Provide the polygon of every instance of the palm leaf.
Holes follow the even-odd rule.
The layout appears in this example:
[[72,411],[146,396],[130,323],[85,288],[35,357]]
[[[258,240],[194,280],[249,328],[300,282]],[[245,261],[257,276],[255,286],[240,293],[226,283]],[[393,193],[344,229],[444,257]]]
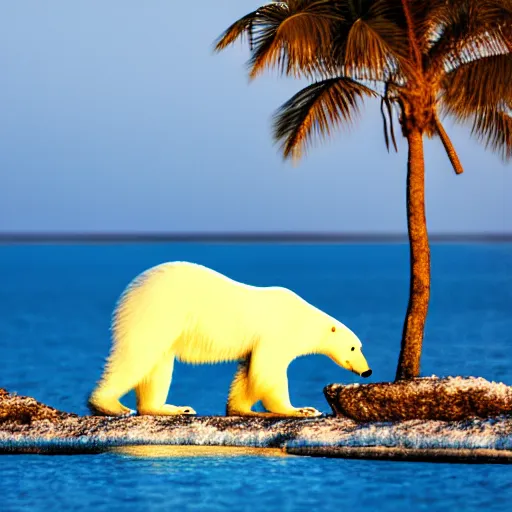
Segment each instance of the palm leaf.
[[[390,98],[391,81],[384,84],[384,93],[381,99],[381,113],[383,121],[384,136],[386,148],[389,152],[389,141],[390,136],[395,150],[395,152],[398,152],[395,136],[394,130],[393,115],[393,107]],[[386,112],[389,119],[389,129],[388,126]]]
[[475,109],[460,110],[452,108],[450,105],[444,105],[445,111],[453,116],[458,123],[464,124],[471,123],[471,135],[476,137],[479,141],[483,143],[486,149],[490,148],[498,153],[505,160],[512,158],[512,102],[502,102],[498,107],[494,106],[490,106],[479,107]]
[[411,14],[414,21],[414,28],[415,34],[421,53],[426,54],[433,41],[437,40],[437,31],[439,24],[437,13],[444,8],[447,0],[432,0],[428,2],[424,0],[409,0]]
[[477,137],[487,148],[489,147],[500,154],[503,159],[507,160],[512,158],[512,117],[510,113],[512,112],[512,103],[506,106],[508,112],[504,110],[488,109],[482,109],[475,114],[471,133]]
[[226,29],[224,33],[218,38],[214,46],[214,50],[218,52],[224,49],[228,46],[232,44],[237,40],[241,38],[246,34],[251,38],[252,27],[259,14],[259,10],[256,10],[239,19]]
[[329,59],[334,23],[342,20],[330,0],[289,0],[289,1],[268,4],[242,18],[230,26],[219,39],[215,47],[218,52],[247,32],[249,36],[253,52],[249,62],[251,79],[270,67],[276,67],[283,73],[296,75],[303,74],[307,75],[321,66],[322,58]]
[[338,10],[344,20],[336,25],[333,37],[333,53],[336,64],[331,71],[335,74],[347,75],[361,79],[375,81],[386,81],[391,74],[398,74],[400,61],[407,58],[408,46],[406,31],[400,24],[401,9],[399,0],[368,0],[364,1],[352,0],[333,2],[338,5]]
[[385,101],[384,96],[381,100],[381,113],[383,121],[383,126],[385,143],[387,151],[389,152],[389,138],[388,127],[387,123],[386,112],[384,108],[385,104]]
[[445,75],[442,84],[443,93],[440,99],[443,109],[455,117],[458,122],[465,123],[472,122],[472,133],[488,147],[499,152],[504,159],[512,158],[512,90],[511,86],[512,74],[512,54],[485,57],[462,65]]
[[508,52],[512,45],[512,3],[508,0],[444,0],[441,4],[437,3],[437,9],[432,10],[431,17],[432,22],[436,28],[436,39],[432,43],[429,52],[430,62],[435,73],[447,66],[450,70],[461,64],[487,56]]
[[348,33],[345,45],[345,50],[344,67],[349,74],[356,74],[369,80],[386,80],[391,73],[396,72],[397,66],[397,57],[391,46],[386,42],[386,35],[389,33],[396,33],[397,31],[392,22],[383,19],[367,21],[359,18],[351,27]]
[[487,57],[461,65],[445,75],[442,84],[444,91],[442,101],[447,104],[452,111],[457,111],[462,117],[466,117],[480,107],[497,108],[503,101],[512,102],[512,54],[506,54]]
[[389,98],[385,97],[384,99],[386,106],[390,122],[390,133],[391,139],[396,153],[398,151],[394,130],[393,115],[393,111],[392,104]]
[[341,16],[334,10],[330,0],[295,0],[273,5],[271,9],[267,9],[262,15],[254,27],[254,51],[250,63],[250,77],[254,78],[267,68],[276,67],[283,73],[298,76],[302,74],[310,76],[313,71],[322,69],[322,62],[330,59],[333,29],[336,23],[342,20]]
[[350,123],[358,112],[359,108],[358,102],[365,96],[378,96],[373,90],[347,77],[337,77],[315,83],[300,91],[284,104],[274,116],[274,136],[276,140],[283,140],[282,150],[285,158],[291,156],[295,160],[299,160],[304,149],[317,138],[330,135],[332,128],[344,123]]

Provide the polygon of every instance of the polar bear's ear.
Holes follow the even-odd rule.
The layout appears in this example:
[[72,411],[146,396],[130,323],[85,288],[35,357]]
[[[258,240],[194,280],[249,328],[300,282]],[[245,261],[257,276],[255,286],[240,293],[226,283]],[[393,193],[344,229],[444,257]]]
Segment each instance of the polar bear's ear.
[[331,331],[334,332],[336,331],[336,327],[334,326],[332,326]]

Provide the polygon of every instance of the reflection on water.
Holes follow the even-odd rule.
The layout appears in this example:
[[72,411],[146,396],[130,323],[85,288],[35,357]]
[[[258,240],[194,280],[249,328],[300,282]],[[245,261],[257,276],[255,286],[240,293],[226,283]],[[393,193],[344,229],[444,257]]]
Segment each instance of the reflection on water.
[[286,457],[292,457],[279,448],[263,448],[241,447],[219,446],[203,446],[181,445],[132,445],[112,448],[110,451],[114,453],[131,456],[146,458],[156,458],[160,457],[171,458],[206,457],[237,457],[241,456],[245,457],[249,456]]

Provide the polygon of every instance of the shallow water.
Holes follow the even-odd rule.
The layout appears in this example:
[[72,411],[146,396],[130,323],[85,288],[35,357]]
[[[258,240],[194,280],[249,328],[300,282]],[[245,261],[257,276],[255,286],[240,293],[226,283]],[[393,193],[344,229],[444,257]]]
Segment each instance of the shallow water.
[[[167,260],[190,260],[210,266],[239,280],[258,285],[284,285],[350,326],[363,341],[363,348],[374,372],[369,382],[394,379],[408,290],[408,250],[406,245],[186,244],[121,244],[117,245],[66,245],[0,246],[0,350],[0,386],[62,409],[85,414],[85,398],[98,377],[109,348],[109,320],[115,301],[126,284],[142,270]],[[169,457],[113,453],[93,456],[4,456],[0,458],[1,510],[84,509],[107,510],[156,510],[173,508],[196,510],[263,510],[350,509],[391,510],[406,506],[416,510],[480,510],[507,510],[512,492],[512,471],[510,467],[356,461],[246,454],[183,456]],[[439,245],[432,247],[433,285],[422,363],[422,375],[473,375],[512,384],[512,244]],[[176,364],[169,403],[192,406],[200,414],[222,414],[235,364],[195,367]],[[332,382],[348,383],[361,381],[321,355],[297,359],[289,368],[290,395],[294,406],[311,406],[329,412],[321,388]],[[129,394],[123,402],[133,407],[135,398]]]

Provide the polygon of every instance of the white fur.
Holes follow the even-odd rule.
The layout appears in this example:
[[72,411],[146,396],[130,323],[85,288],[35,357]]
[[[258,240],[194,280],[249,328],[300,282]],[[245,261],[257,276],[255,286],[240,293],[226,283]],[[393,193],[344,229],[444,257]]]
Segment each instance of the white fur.
[[119,415],[130,411],[119,403],[120,398],[135,387],[138,414],[188,414],[196,412],[190,407],[176,407],[165,404],[172,376],[174,357],[184,362],[195,364],[242,360],[231,387],[227,410],[227,414],[252,414],[251,407],[260,400],[268,411],[277,415],[318,415],[313,408],[295,408],[290,404],[286,368],[298,356],[317,353],[329,356],[338,364],[358,374],[370,370],[361,350],[361,343],[354,333],[341,323],[310,304],[288,289],[277,287],[255,287],[238,282],[203,266],[186,262],[171,262],[153,267],[136,278],[127,288],[117,304],[112,322],[113,346],[102,379],[89,399],[89,405],[96,412],[109,415]]

